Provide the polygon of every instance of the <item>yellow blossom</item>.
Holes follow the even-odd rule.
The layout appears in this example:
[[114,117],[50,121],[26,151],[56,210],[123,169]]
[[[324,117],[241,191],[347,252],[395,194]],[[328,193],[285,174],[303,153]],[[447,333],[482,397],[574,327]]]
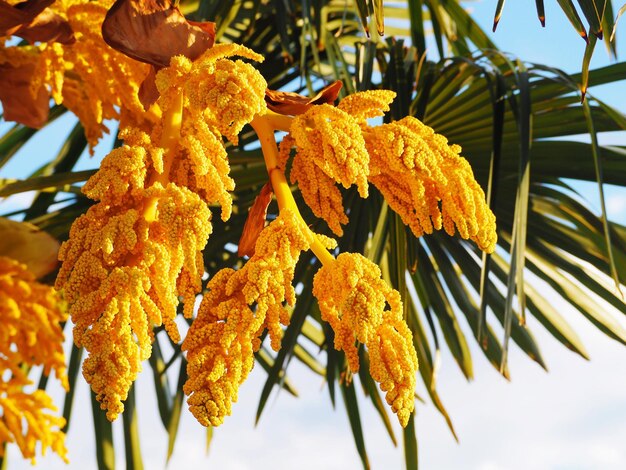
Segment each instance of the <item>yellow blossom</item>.
[[391,208],[395,210],[417,237],[443,227],[448,234],[454,235],[456,226],[461,238],[474,240],[483,251],[492,252],[496,245],[495,217],[486,203],[483,190],[475,180],[470,165],[460,154],[461,148],[457,145],[449,145],[447,139],[413,117],[406,117],[399,121],[372,128],[366,135],[367,147],[371,158],[369,180],[381,191]]
[[125,199],[137,197],[143,191],[147,172],[147,164],[148,154],[146,146],[141,146],[125,144],[113,150],[102,160],[99,171],[88,180],[83,189],[83,193],[94,200],[101,200],[108,204],[121,206],[125,204]]
[[[193,62],[183,56],[172,57],[171,65],[156,73],[156,85],[160,95],[156,103],[162,114],[149,131],[128,127],[121,133],[126,143],[111,152],[103,161],[99,172],[87,182],[83,190],[86,195],[100,202],[75,222],[70,232],[70,239],[61,247],[60,258],[63,262],[57,281],[57,287],[64,290],[75,326],[74,337],[76,344],[85,346],[89,353],[82,371],[112,421],[123,409],[122,402],[141,368],[141,362],[150,356],[154,326],[163,324],[174,343],[181,340],[174,320],[180,296],[184,298],[184,315],[191,318],[196,294],[201,290],[201,279],[204,269],[201,253],[211,231],[209,204],[218,203],[222,206],[222,217],[225,221],[231,214],[231,192],[234,186],[220,132],[234,140],[244,124],[265,107],[263,96],[266,83],[252,67],[223,58],[234,54],[254,58],[260,57],[245,48],[233,45],[213,48]],[[237,115],[225,113],[222,102],[202,101],[197,93],[201,78],[209,81],[214,74],[215,86],[242,104]]]
[[264,95],[267,84],[262,76],[254,67],[239,60],[234,61],[227,58],[233,56],[239,56],[259,61],[264,60],[262,56],[242,46],[234,44],[218,44],[208,50],[193,62],[184,56],[176,56],[172,58],[170,67],[159,72],[156,78],[156,84],[161,96],[159,104],[162,109],[167,108],[168,94],[177,89],[183,89],[185,98],[185,108],[192,116],[192,120],[202,120],[216,133],[226,136],[233,144],[238,144],[238,135],[245,124],[249,123],[256,114],[262,114],[265,109]]
[[300,158],[311,159],[323,172],[346,188],[356,183],[360,195],[365,198],[368,194],[367,178],[369,159],[361,130],[356,120],[346,112],[327,104],[313,106],[304,113],[295,117],[290,128],[290,133],[295,142]]
[[369,90],[352,94],[347,96],[340,101],[338,108],[351,116],[358,121],[362,128],[366,128],[367,124],[367,119],[383,116],[385,112],[389,111],[389,106],[397,94],[390,90]]
[[40,46],[42,51],[38,58],[37,68],[35,70],[31,84],[31,93],[36,94],[41,86],[49,85],[52,98],[58,104],[63,102],[62,91],[65,71],[64,52],[64,45],[57,42]]
[[[163,324],[174,342],[180,339],[174,320],[180,295],[185,299],[185,315],[191,316],[196,293],[201,289],[200,281],[203,271],[202,252],[211,230],[210,211],[198,194],[172,183],[164,187],[158,182],[146,187],[152,177],[158,175],[148,164],[163,158],[163,149],[151,144],[149,136],[139,131],[128,131],[124,134],[129,143],[111,152],[104,160],[100,170],[82,189],[90,197],[101,200],[73,224],[68,241],[62,246],[59,256],[63,263],[57,279],[57,288],[63,288],[75,326],[74,337],[76,344],[85,346],[89,354],[83,365],[84,374],[112,421],[123,409],[122,402],[141,368],[141,362],[150,356],[154,326]],[[157,201],[152,218],[147,218],[145,212],[153,201]]]
[[0,457],[4,457],[5,443],[16,443],[24,457],[34,461],[37,447],[40,443],[42,455],[49,447],[67,462],[66,451],[64,443],[65,435],[60,431],[66,420],[51,413],[57,411],[48,395],[42,390],[36,390],[31,393],[25,392],[24,387],[32,386],[32,382],[27,378],[24,367],[42,365],[44,374],[48,375],[52,369],[67,391],[68,387],[63,349],[63,334],[61,324],[66,318],[55,291],[51,287],[38,283],[23,263],[4,257],[0,257],[0,377]]
[[183,390],[189,395],[188,403],[193,414],[201,424],[217,426],[223,422],[224,417],[231,414],[232,403],[237,401],[238,388],[247,377],[254,364],[253,352],[260,348],[260,335],[267,328],[273,349],[278,350],[282,336],[281,324],[286,325],[290,319],[282,302],[292,305],[295,301],[295,293],[291,284],[295,267],[301,251],[308,249],[311,242],[310,233],[299,217],[290,210],[283,210],[277,219],[262,231],[257,241],[254,255],[241,270],[223,269],[211,278],[207,286],[209,292],[205,294],[198,313],[183,343],[183,350],[187,350],[188,378]]
[[65,462],[69,463],[65,446],[65,434],[59,430],[65,425],[65,419],[52,413],[57,411],[50,397],[42,390],[36,390],[31,393],[23,392],[23,386],[27,384],[15,378],[6,382],[0,381],[0,408],[2,415],[0,419],[0,458],[4,457],[5,443],[16,443],[24,458],[31,459],[31,463],[35,464],[35,457],[38,443],[40,444],[42,456],[49,447],[62,458]]
[[281,154],[286,155],[290,147],[295,144],[297,152],[294,158],[290,177],[292,182],[298,184],[304,199],[315,215],[324,219],[336,235],[343,235],[341,224],[345,224],[348,220],[344,212],[340,190],[334,186],[335,181],[347,188],[356,183],[360,196],[368,197],[368,185],[367,180],[369,157],[358,121],[342,110],[327,104],[323,104],[310,107],[306,112],[295,117],[291,123],[289,136],[283,140]]
[[370,356],[370,373],[373,379],[379,382],[382,390],[386,392],[386,400],[396,414],[402,426],[406,426],[414,407],[414,393],[418,363],[411,332],[402,317],[402,304],[399,293],[388,286],[381,278],[380,268],[359,254],[351,253],[343,253],[332,262],[323,266],[315,275],[313,291],[319,302],[322,319],[328,322],[335,332],[335,348],[344,351],[351,371],[356,372],[359,367],[358,351],[355,341],[366,346]]
[[31,365],[43,365],[45,374],[49,375],[50,371],[54,370],[57,377],[67,390],[68,386],[63,348],[63,333],[61,323],[66,320],[66,312],[61,308],[60,301],[53,288],[36,281],[34,275],[28,271],[26,266],[12,259],[0,256],[0,358],[10,359],[13,364],[25,363]]
[[221,207],[221,217],[223,221],[229,220],[232,210],[232,198],[230,194],[235,188],[234,180],[229,176],[230,168],[227,154],[219,134],[212,130],[207,122],[201,119],[187,119],[182,126],[180,144],[184,151],[184,155],[174,161],[170,175],[170,179],[180,185],[185,186],[197,193],[208,203],[219,203]]
[[[298,153],[293,161],[290,176],[292,183],[298,183],[298,187],[305,201],[315,215],[325,220],[332,231],[340,237],[343,233],[342,224],[348,223],[348,218],[344,211],[342,196],[333,179],[311,160]],[[288,135],[283,138],[280,147],[282,160],[281,164],[284,166],[290,149],[294,144],[293,138]]]
[[103,120],[119,118],[118,107],[125,110],[125,120],[122,127],[139,122],[147,117],[138,96],[139,87],[149,70],[147,65],[136,61],[109,47],[102,38],[101,29],[107,7],[98,3],[90,2],[70,5],[67,10],[68,19],[78,41],[69,46],[64,46],[64,61],[66,71],[63,93],[63,104],[78,116],[83,124],[88,141],[91,147],[95,146],[103,132],[109,132],[103,124]]
[[217,130],[234,144],[238,144],[238,135],[244,126],[250,122],[255,115],[264,113],[266,108],[264,96],[267,83],[260,73],[252,66],[239,60],[234,61],[226,58],[232,56],[239,56],[261,62],[265,59],[260,55],[242,46],[235,44],[219,44],[208,50],[194,62],[193,67],[185,85],[185,94],[189,99],[190,109],[194,112],[200,112],[207,123],[215,126]]
[[[135,198],[128,196],[124,206],[112,206],[100,203],[92,207],[74,223],[70,232],[70,239],[62,245],[59,256],[63,263],[57,279],[57,287],[64,289],[74,324],[74,342],[86,348],[90,355],[83,364],[83,372],[102,404],[108,411],[107,415],[112,421],[123,409],[122,402],[141,368],[141,362],[150,356],[154,326],[164,324],[173,341],[178,342],[180,338],[174,320],[180,296],[184,297],[186,316],[191,315],[196,293],[200,290],[200,281],[203,271],[202,252],[211,230],[210,211],[197,194],[172,184],[164,188],[157,183]],[[153,198],[159,199],[155,219],[148,221],[141,215],[146,202]],[[112,171],[111,180],[117,174]]]
[[[169,67],[162,70],[156,75],[156,83],[160,96],[157,102],[165,114],[170,107],[174,96],[182,91],[184,98],[184,120],[181,130],[180,148],[172,164],[169,179],[179,185],[187,187],[198,194],[209,204],[219,203],[222,208],[222,220],[227,220],[231,216],[232,200],[229,192],[234,190],[234,182],[229,175],[230,168],[222,140],[222,135],[237,144],[237,137],[244,125],[251,121],[255,114],[263,113],[265,109],[264,92],[267,85],[260,73],[251,66],[240,61],[233,61],[227,58],[235,55],[261,61],[263,57],[244,47],[234,44],[214,46],[193,62],[183,56],[174,56]],[[152,142],[160,140],[161,127],[157,123],[151,135]],[[160,172],[159,162],[154,161],[154,168]]]

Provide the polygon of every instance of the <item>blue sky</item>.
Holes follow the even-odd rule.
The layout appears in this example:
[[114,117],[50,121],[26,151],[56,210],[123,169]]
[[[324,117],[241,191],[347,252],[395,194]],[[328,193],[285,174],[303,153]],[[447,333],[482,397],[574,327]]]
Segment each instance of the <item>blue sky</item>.
[[[456,427],[461,443],[456,444],[441,418],[430,403],[418,406],[417,425],[422,469],[532,470],[626,469],[626,348],[607,338],[555,298],[554,303],[580,335],[591,357],[588,363],[564,348],[530,320],[551,372],[546,373],[514,348],[510,358],[512,382],[502,379],[474,346],[475,380],[469,385],[463,378],[450,355],[444,349],[438,387]],[[289,372],[301,395],[297,400],[284,393],[272,398],[258,427],[254,429],[254,416],[265,375],[258,366],[243,386],[233,414],[216,432],[208,459],[204,457],[204,430],[188,412],[184,412],[179,438],[170,468],[214,468],[230,470],[261,468],[286,469],[358,469],[360,465],[346,417],[340,405],[333,411],[322,380],[301,367],[294,361]],[[497,33],[490,35],[500,47],[526,60],[552,64],[572,73],[580,69],[584,46],[555,2],[546,2],[547,26],[544,30],[537,20],[533,1],[508,1]],[[167,439],[158,417],[150,374],[148,370],[138,381],[140,425],[143,455],[148,469],[163,468]],[[72,463],[69,468],[84,469],[95,468],[92,428],[87,385],[79,380],[75,418],[68,435]],[[373,468],[402,468],[402,451],[393,447],[372,408],[366,404],[362,408],[367,444]],[[622,188],[607,188],[607,202],[612,219],[626,223],[626,198]],[[23,153],[48,151],[59,145],[70,128],[69,122],[61,122],[47,130],[46,149],[34,146]],[[479,1],[466,4],[486,30],[490,31],[496,1]],[[0,177],[21,177],[37,167],[37,159],[20,158],[21,164],[8,165],[0,171]],[[596,91],[599,97],[611,97],[610,103],[626,111],[626,95],[622,84]],[[598,209],[597,187],[591,185],[577,187]],[[67,468],[53,455],[40,460],[42,469]],[[609,63],[605,50],[599,43],[593,62],[596,67]],[[601,142],[626,144],[624,133],[601,136]],[[115,424],[116,444],[123,458],[121,420]],[[30,468],[28,463],[20,463],[12,450],[11,468]],[[99,161],[86,158],[80,163],[82,168],[91,167]]]

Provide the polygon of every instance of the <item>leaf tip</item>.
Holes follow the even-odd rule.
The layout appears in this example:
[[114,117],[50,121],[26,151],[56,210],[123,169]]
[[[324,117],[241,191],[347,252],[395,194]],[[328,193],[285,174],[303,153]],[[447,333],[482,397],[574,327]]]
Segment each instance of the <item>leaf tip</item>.
[[507,380],[509,382],[511,382],[511,378],[510,371],[507,363],[504,365],[505,366],[500,368],[500,372],[503,378]]
[[589,44],[589,38],[585,30],[584,29],[580,31],[579,32],[579,33],[582,38],[585,42],[587,44]]
[[504,5],[504,1],[500,2],[502,3],[499,3],[495,13],[494,18],[492,30],[495,34],[498,25],[500,21],[502,14],[502,10]]

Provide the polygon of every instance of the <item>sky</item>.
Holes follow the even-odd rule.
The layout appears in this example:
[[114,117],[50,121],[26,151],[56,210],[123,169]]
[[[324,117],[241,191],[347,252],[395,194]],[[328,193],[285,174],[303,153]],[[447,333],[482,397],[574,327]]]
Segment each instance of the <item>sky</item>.
[[[453,420],[460,442],[455,442],[441,417],[430,403],[417,404],[417,424],[421,469],[516,470],[616,470],[626,468],[626,348],[602,335],[579,314],[554,297],[554,304],[576,330],[588,350],[591,360],[586,361],[565,349],[529,318],[548,365],[548,373],[529,360],[514,346],[510,355],[511,382],[504,381],[472,343],[476,379],[468,384],[445,348],[437,386]],[[263,469],[359,469],[360,464],[346,416],[339,399],[336,410],[332,408],[324,382],[294,361],[287,372],[301,395],[296,399],[285,393],[274,393],[258,425],[254,426],[256,410],[265,375],[260,367],[255,367],[250,377],[242,386],[231,417],[215,432],[208,456],[204,452],[206,431],[185,411],[170,468],[211,468],[228,470]],[[549,63],[572,73],[580,70],[584,45],[554,2],[546,2],[547,25],[541,29],[531,2],[510,1],[506,3],[498,31],[490,36],[501,48],[529,61]],[[88,386],[80,379],[76,395],[76,413],[68,434],[71,464],[67,468],[54,454],[39,460],[41,469],[92,469],[95,465]],[[138,381],[138,405],[142,451],[146,469],[165,468],[167,437],[158,418],[150,370],[148,364]],[[365,402],[361,407],[367,447],[373,468],[402,469],[402,448],[394,448],[372,407]],[[608,187],[607,205],[612,220],[626,224],[626,197],[622,188]],[[467,4],[484,28],[490,32],[495,2],[484,0]],[[18,177],[37,167],[36,159],[17,166],[8,165],[0,171],[0,177]],[[611,103],[626,111],[626,93],[615,93],[616,87],[597,90],[600,97],[611,96]],[[120,419],[114,426],[119,468],[124,468],[122,426]],[[46,151],[68,130],[68,122],[60,122],[48,130],[51,144]],[[599,208],[595,185],[578,187],[594,208]],[[609,63],[606,52],[599,43],[592,65],[597,67]],[[601,143],[626,143],[624,133],[601,136]],[[30,468],[11,449],[9,468]],[[92,167],[97,160],[83,159],[80,168]],[[401,440],[401,429],[394,423],[397,437]],[[420,382],[418,393],[426,395]]]

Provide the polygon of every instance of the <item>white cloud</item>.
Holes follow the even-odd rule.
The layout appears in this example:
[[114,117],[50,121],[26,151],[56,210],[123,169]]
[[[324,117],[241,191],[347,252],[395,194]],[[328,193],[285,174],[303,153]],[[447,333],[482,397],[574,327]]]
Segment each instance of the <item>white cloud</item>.
[[9,197],[5,198],[0,198],[0,213],[5,214],[28,208],[30,207],[36,195],[36,191],[28,191],[26,192],[18,193]]
[[606,197],[606,209],[609,216],[609,220],[616,220],[622,223],[626,220],[626,191],[623,190],[619,193],[612,193],[610,196]]

